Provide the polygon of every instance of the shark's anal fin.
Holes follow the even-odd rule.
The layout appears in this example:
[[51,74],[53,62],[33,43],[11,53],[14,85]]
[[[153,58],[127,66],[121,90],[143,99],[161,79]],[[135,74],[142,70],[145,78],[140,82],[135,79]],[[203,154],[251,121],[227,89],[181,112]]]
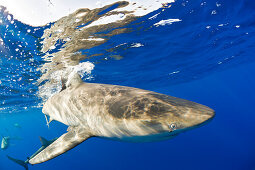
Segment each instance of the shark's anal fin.
[[32,164],[38,164],[47,161],[56,157],[62,154],[76,146],[84,141],[90,137],[91,137],[91,135],[86,129],[78,127],[71,127],[73,128],[68,128],[68,132],[64,134],[55,141],[52,143],[38,154],[29,160],[29,163]]

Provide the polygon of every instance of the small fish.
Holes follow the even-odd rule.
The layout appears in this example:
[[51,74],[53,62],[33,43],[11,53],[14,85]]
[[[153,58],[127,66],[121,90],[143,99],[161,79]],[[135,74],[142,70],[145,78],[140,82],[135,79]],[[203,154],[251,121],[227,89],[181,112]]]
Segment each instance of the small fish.
[[21,124],[16,123],[15,122],[14,127],[19,128],[23,128],[19,125]]

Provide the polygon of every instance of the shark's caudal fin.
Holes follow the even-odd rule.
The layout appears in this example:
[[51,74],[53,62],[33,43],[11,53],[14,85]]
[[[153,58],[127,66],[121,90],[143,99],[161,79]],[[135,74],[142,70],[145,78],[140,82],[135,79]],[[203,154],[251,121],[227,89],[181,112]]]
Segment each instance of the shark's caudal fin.
[[9,159],[14,162],[22,166],[27,170],[28,170],[28,162],[26,161],[19,160],[11,157],[7,155],[8,159]]
[[76,146],[84,141],[90,137],[91,137],[91,135],[86,129],[77,127],[71,127],[73,128],[69,128],[68,132],[64,134],[47,147],[28,161],[31,164],[36,164],[44,162],[54,158],[62,154]]

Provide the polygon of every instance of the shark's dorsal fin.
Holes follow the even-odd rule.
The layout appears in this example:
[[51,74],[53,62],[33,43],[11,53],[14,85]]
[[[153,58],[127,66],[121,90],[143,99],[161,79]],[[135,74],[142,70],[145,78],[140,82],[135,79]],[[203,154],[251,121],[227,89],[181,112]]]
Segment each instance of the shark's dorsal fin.
[[66,83],[66,87],[68,88],[69,87],[73,87],[77,86],[83,82],[80,76],[77,72],[72,72],[68,77],[68,79]]
[[84,141],[90,137],[91,137],[91,133],[89,133],[86,129],[78,127],[72,127],[74,128],[69,128],[69,130],[68,132],[64,134],[51,144],[35,156],[29,160],[29,163],[32,164],[36,164],[44,162],[54,158],[62,154],[76,146]]
[[42,146],[46,146],[45,147],[49,145],[51,143],[43,137],[40,136],[39,138]]

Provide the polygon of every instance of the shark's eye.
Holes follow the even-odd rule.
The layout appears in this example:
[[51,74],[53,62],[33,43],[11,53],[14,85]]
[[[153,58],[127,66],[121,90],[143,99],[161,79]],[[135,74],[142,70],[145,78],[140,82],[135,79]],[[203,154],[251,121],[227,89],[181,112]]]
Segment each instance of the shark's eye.
[[175,130],[176,130],[177,126],[175,123],[173,123],[169,125],[170,132],[171,132]]

